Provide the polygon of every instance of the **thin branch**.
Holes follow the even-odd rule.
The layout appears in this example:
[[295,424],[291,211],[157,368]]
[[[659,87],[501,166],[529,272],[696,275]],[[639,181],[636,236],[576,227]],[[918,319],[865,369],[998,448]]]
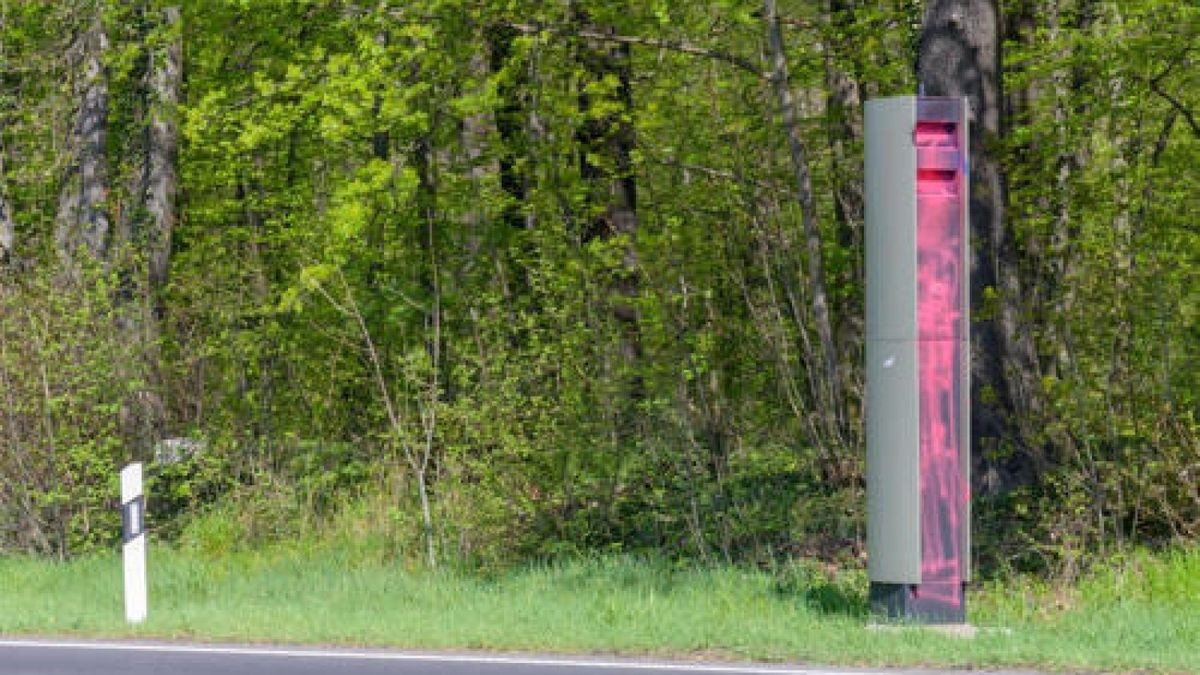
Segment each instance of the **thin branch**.
[[649,47],[674,51],[685,54],[713,59],[727,63],[752,74],[761,79],[769,79],[770,75],[762,70],[751,60],[722,50],[699,46],[685,40],[652,38],[646,37],[621,35],[582,28],[575,28],[548,26],[533,24],[509,23],[510,27],[524,35],[535,35],[546,32],[561,36],[568,36],[614,43]]
[[379,391],[394,439],[399,442],[407,460],[413,469],[417,470],[419,466],[415,454],[404,435],[404,424],[394,402],[383,371],[382,362],[370,331],[345,279],[340,277],[341,284],[346,295],[346,305],[339,304],[324,286],[318,282],[312,284],[316,291],[328,302],[341,313],[354,321],[360,331],[372,370],[375,382]]
[[1165,91],[1161,86],[1161,82],[1169,76],[1176,66],[1181,64],[1190,65],[1192,61],[1188,57],[1193,48],[1189,46],[1177,59],[1173,59],[1161,72],[1147,80],[1148,85],[1153,92],[1167,101],[1179,113],[1185,118],[1191,128],[1193,135],[1200,138],[1200,127],[1193,112],[1175,97]]
[[1160,87],[1158,78],[1150,80],[1149,84],[1152,91],[1170,103],[1173,108],[1187,121],[1195,137],[1200,138],[1200,126],[1193,112],[1189,109],[1180,101],[1164,90]]
[[[1154,151],[1152,152],[1151,159],[1152,166],[1158,167],[1163,152],[1166,150],[1169,137],[1174,127],[1179,112],[1177,109],[1170,112],[1156,141]],[[1195,129],[1194,122],[1193,129]]]
[[791,188],[772,183],[764,180],[739,175],[732,171],[685,162],[669,155],[658,156],[651,151],[644,151],[641,156],[648,162],[681,170],[694,172],[713,179],[743,184],[750,184],[765,190],[777,193],[790,193]]

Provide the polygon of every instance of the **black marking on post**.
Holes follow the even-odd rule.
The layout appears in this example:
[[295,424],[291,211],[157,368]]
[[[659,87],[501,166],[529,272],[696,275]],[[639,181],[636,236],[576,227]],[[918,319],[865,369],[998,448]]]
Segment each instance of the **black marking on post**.
[[121,508],[122,520],[122,543],[127,544],[145,533],[145,518],[144,495],[139,495],[132,500],[122,504]]

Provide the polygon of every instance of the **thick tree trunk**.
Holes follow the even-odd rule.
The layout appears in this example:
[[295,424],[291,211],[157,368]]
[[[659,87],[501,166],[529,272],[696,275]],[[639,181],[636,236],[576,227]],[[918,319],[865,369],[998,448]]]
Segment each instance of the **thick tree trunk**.
[[[577,85],[577,109],[581,120],[575,131],[576,152],[580,176],[588,199],[576,233],[585,248],[590,242],[614,241],[622,247],[622,259],[617,269],[605,270],[612,275],[593,311],[597,317],[608,315],[617,331],[617,354],[610,356],[607,343],[601,347],[602,377],[615,387],[596,401],[608,426],[609,450],[615,455],[614,466],[622,465],[621,455],[633,451],[641,437],[643,417],[638,406],[645,397],[645,384],[642,372],[643,353],[640,318],[636,303],[640,285],[636,244],[639,227],[637,189],[632,157],[636,144],[633,101],[631,45],[582,36],[576,42],[575,58],[580,76]],[[607,537],[614,536],[613,506],[617,499],[620,471],[608,471],[604,477],[606,487],[598,516]],[[612,27],[597,25],[585,10],[573,9],[576,33],[613,34]],[[574,506],[568,499],[567,510]]]
[[788,68],[780,23],[775,0],[763,0],[772,80],[778,97],[796,183],[796,195],[799,206],[806,245],[807,273],[814,326],[819,344],[820,364],[811,364],[811,367],[821,369],[823,385],[815,392],[817,405],[822,408],[826,432],[836,445],[845,445],[843,399],[832,327],[823,261],[822,238],[818,223],[810,169],[807,154],[800,131],[797,104],[790,88]]
[[580,94],[579,107],[586,120],[577,135],[580,144],[580,169],[582,177],[608,203],[603,213],[590,222],[584,234],[584,240],[620,235],[626,235],[632,240],[637,233],[636,184],[632,168],[632,154],[635,144],[635,134],[629,114],[632,109],[630,45],[607,46],[589,43],[581,50],[580,59],[589,83],[598,83],[612,77],[619,83],[618,98],[622,114],[613,114],[597,117],[594,112],[597,102],[585,88]]
[[150,287],[153,291],[162,288],[168,278],[172,241],[176,220],[176,199],[178,188],[178,175],[177,168],[179,133],[177,114],[182,82],[182,57],[181,12],[178,5],[162,9],[162,28],[168,34],[161,48],[151,55],[149,79],[151,105],[146,190],[144,196],[145,207],[148,215],[147,249]]
[[[1072,184],[1075,174],[1086,162],[1086,151],[1079,146],[1078,134],[1071,130],[1071,116],[1085,112],[1079,88],[1084,76],[1078,65],[1071,69],[1064,65],[1051,73],[1054,100],[1053,115],[1057,147],[1052,205],[1054,217],[1047,255],[1049,259],[1044,277],[1039,283],[1051,288],[1053,295],[1048,306],[1048,340],[1051,356],[1048,366],[1054,376],[1062,378],[1072,371],[1074,359],[1069,331],[1070,319],[1074,310],[1076,293],[1075,278],[1077,241],[1081,224],[1072,214]],[[1047,0],[1045,10],[1050,43],[1057,44],[1061,41],[1062,19],[1058,0]],[[1082,32],[1087,30],[1091,22],[1090,2],[1084,1],[1076,9],[1076,23],[1066,29]],[[1075,54],[1069,52],[1055,57],[1066,62],[1073,62]],[[1079,47],[1071,47],[1071,51],[1078,51]]]
[[73,90],[78,107],[68,143],[72,156],[62,183],[56,227],[56,243],[60,253],[69,264],[74,261],[79,247],[84,247],[90,255],[99,260],[107,260],[110,235],[110,220],[107,212],[108,170],[106,156],[108,113],[108,83],[103,61],[108,45],[108,39],[103,26],[102,9],[97,8],[87,27],[82,31],[70,49],[69,59],[74,73]]
[[[121,269],[122,285],[116,300],[120,310],[118,324],[130,343],[141,350],[145,378],[154,383],[161,359],[158,348],[159,321],[165,313],[165,305],[160,291],[167,283],[177,213],[179,128],[178,113],[182,83],[182,20],[180,6],[168,6],[153,10],[159,4],[146,2],[138,8],[147,15],[147,32],[139,36],[146,53],[144,77],[139,81],[137,92],[144,107],[142,135],[136,149],[138,168],[132,177],[130,189],[134,205],[118,213],[110,256]],[[139,397],[129,402],[125,417],[139,421],[139,431],[147,444],[160,438],[165,426],[165,407],[158,386],[150,385]],[[140,256],[144,256],[144,282],[136,280],[135,273],[142,270]],[[139,293],[146,293],[146,303],[133,301]]]
[[[579,143],[580,173],[596,203],[604,204],[602,212],[585,223],[581,239],[585,241],[623,236],[626,240],[622,271],[616,289],[619,296],[611,311],[622,327],[622,355],[630,372],[635,372],[641,353],[637,313],[632,301],[638,292],[636,239],[638,230],[637,189],[632,160],[636,137],[632,119],[633,109],[631,45],[584,39],[579,52],[579,60],[586,79],[579,93],[579,108],[584,120],[576,135]],[[599,106],[586,84],[613,81],[618,83],[616,94],[619,112],[599,116],[595,111]],[[588,18],[581,14],[578,18],[585,31],[609,32],[590,25]],[[631,379],[631,396],[640,397],[640,381],[635,373]]]
[[[1037,362],[1031,333],[1022,317],[1023,297],[1019,274],[1017,246],[1005,220],[1006,185],[996,148],[1003,132],[1000,66],[1001,39],[997,0],[933,0],[926,5],[917,65],[918,80],[928,96],[967,96],[971,118],[971,193],[970,206],[971,232],[974,244],[971,295],[977,316],[972,328],[974,338],[972,428],[974,448],[978,454],[1007,444],[1030,454],[1028,421],[1037,396]],[[980,311],[989,307],[992,294],[996,295],[995,311],[988,311],[985,318],[978,318]],[[1036,464],[1040,458],[1034,453],[1028,455]]]

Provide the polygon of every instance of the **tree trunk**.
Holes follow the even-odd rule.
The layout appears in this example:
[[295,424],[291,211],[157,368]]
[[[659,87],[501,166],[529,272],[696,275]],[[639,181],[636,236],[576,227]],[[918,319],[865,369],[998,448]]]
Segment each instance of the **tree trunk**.
[[[1055,162],[1054,190],[1052,199],[1054,218],[1047,254],[1049,259],[1044,278],[1038,282],[1054,290],[1048,309],[1048,341],[1051,352],[1049,367],[1055,377],[1062,378],[1072,371],[1074,358],[1070,341],[1070,318],[1074,311],[1076,292],[1076,250],[1080,227],[1079,219],[1072,216],[1074,174],[1087,162],[1079,133],[1071,131],[1071,116],[1087,112],[1079,86],[1084,77],[1079,65],[1069,68],[1065,65],[1054,70],[1051,75],[1054,100],[1053,115],[1056,138],[1058,146]],[[1062,18],[1058,0],[1047,0],[1045,11],[1050,42],[1057,45],[1061,40]],[[1091,21],[1090,2],[1081,2],[1077,10],[1076,23],[1066,28],[1082,33],[1087,31]],[[1055,58],[1068,62],[1074,62],[1080,47],[1068,47],[1069,51]]]
[[[462,159],[467,165],[466,172],[471,184],[471,202],[466,208],[463,220],[464,225],[461,243],[466,253],[466,268],[475,268],[486,238],[485,232],[489,208],[485,199],[486,185],[489,176],[501,175],[501,182],[503,187],[503,176],[498,163],[486,157],[488,142],[494,128],[494,117],[485,110],[471,110],[460,122],[460,140]],[[490,63],[483,53],[476,52],[468,61],[468,77],[473,81],[485,82],[491,70]],[[456,282],[466,282],[463,277],[456,273]],[[506,204],[501,210],[502,215],[508,209]],[[464,272],[464,268],[458,268],[458,272]]]
[[[849,0],[830,0],[827,11],[832,39],[826,54],[826,68],[828,137],[831,154],[837,246],[851,257],[852,263],[834,282],[840,288],[862,289],[864,277],[864,203],[861,150],[863,141],[862,85],[857,44],[849,44],[846,37],[855,22],[854,11],[859,3]],[[834,345],[839,366],[839,389],[851,400],[863,400],[861,370],[848,364],[862,363],[865,308],[863,294],[856,292],[833,310]],[[850,400],[847,400],[845,434],[851,447],[857,447],[861,440],[861,425],[851,422]]]
[[[972,329],[975,342],[973,365],[972,441],[977,454],[1010,444],[1036,462],[1040,459],[1027,445],[1032,434],[1026,426],[1038,392],[1036,355],[1030,331],[1021,317],[1023,299],[1018,267],[1018,249],[1005,220],[1006,186],[996,147],[1003,134],[1000,64],[1001,39],[997,0],[932,0],[926,7],[917,63],[917,79],[928,96],[967,96],[971,120],[970,155],[971,181],[970,215],[973,246],[971,297],[977,313]],[[989,311],[990,296],[996,295],[994,311]]]
[[844,445],[845,436],[843,432],[845,415],[832,328],[823,262],[823,249],[813,193],[811,174],[806,151],[800,131],[797,104],[790,89],[788,68],[779,17],[775,0],[763,0],[772,80],[778,96],[796,182],[796,192],[806,244],[807,274],[821,363],[809,367],[823,369],[823,384],[816,393],[816,404],[822,408],[826,432],[837,445]]
[[179,137],[178,110],[182,80],[182,22],[180,6],[170,6],[162,9],[162,28],[167,34],[165,44],[151,56],[149,79],[151,108],[150,117],[147,176],[144,202],[149,219],[147,237],[150,289],[154,291],[163,288],[168,278],[172,239],[176,221],[176,199],[178,188],[177,162]]
[[[861,157],[853,157],[851,150],[863,141],[862,97],[858,72],[848,72],[838,60],[847,58],[858,45],[845,45],[842,36],[853,27],[855,2],[844,0],[830,0],[828,8],[830,31],[835,37],[828,46],[825,64],[826,68],[828,136],[834,164],[835,185],[834,206],[839,223],[838,234],[839,244],[853,250],[861,251],[863,238],[864,200],[861,181],[858,177],[861,170]],[[862,262],[860,257],[855,261],[853,282],[862,280]],[[851,320],[851,316],[844,316],[842,320]],[[853,312],[856,317],[862,313]]]
[[[137,92],[144,106],[140,143],[135,146],[137,170],[133,172],[131,190],[134,204],[118,213],[111,245],[114,264],[120,266],[122,283],[116,299],[119,310],[118,324],[130,343],[142,351],[147,380],[156,382],[161,359],[158,347],[159,321],[166,312],[161,292],[167,281],[177,214],[179,125],[178,112],[182,82],[182,20],[180,6],[159,7],[147,1],[138,8],[147,15],[146,31],[139,36],[146,54],[144,77],[138,81]],[[148,445],[160,438],[165,426],[165,407],[160,395],[161,387],[151,385],[130,405],[126,418],[140,421],[139,430]],[[136,278],[143,270],[140,256],[144,256],[144,283]],[[138,293],[145,293],[145,302],[133,302]]]
[[103,61],[109,42],[103,26],[103,8],[97,7],[87,26],[70,47],[68,58],[74,72],[73,92],[78,106],[68,144],[73,153],[62,183],[56,226],[56,242],[59,252],[69,264],[75,262],[76,253],[82,245],[94,259],[107,260],[110,235],[110,220],[107,212],[108,170],[106,156],[108,113],[108,83]]
[[[632,156],[637,142],[632,120],[633,110],[631,45],[583,39],[578,58],[586,79],[581,85],[578,104],[583,121],[575,136],[579,144],[580,175],[596,203],[604,205],[601,213],[584,224],[581,238],[584,242],[621,236],[626,238],[622,272],[617,283],[617,298],[611,312],[622,329],[621,353],[629,373],[629,394],[634,400],[641,397],[641,384],[636,372],[641,353],[637,312],[632,301],[638,293],[636,239],[638,230],[637,193]],[[597,115],[595,110],[600,102],[588,90],[588,85],[612,80],[618,83],[616,94],[619,112]],[[591,25],[587,16],[580,11],[577,19],[585,31],[611,32]]]

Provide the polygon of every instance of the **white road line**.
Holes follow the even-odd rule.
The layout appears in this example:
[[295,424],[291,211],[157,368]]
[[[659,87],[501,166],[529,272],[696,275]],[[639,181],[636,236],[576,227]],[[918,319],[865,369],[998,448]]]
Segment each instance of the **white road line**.
[[782,667],[613,661],[540,657],[498,656],[389,652],[243,647],[106,642],[66,642],[35,640],[0,640],[0,647],[167,653],[228,655],[340,660],[468,663],[624,670],[653,670],[679,672],[726,673],[733,675],[889,675],[889,671],[829,670]]

